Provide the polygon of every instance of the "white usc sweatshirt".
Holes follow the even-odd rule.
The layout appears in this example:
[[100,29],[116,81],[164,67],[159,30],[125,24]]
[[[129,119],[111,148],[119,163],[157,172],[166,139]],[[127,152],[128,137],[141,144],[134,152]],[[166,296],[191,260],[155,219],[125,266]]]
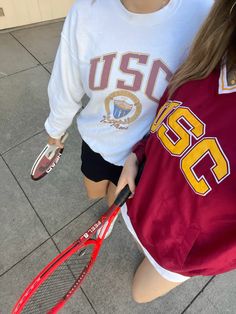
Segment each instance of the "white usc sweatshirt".
[[45,123],[46,130],[51,137],[60,138],[71,124],[74,117],[81,107],[80,100],[86,92],[90,99],[88,104],[80,113],[77,118],[78,128],[82,138],[95,152],[100,153],[105,160],[116,165],[123,165],[134,144],[140,140],[148,131],[156,112],[159,101],[172,75],[184,60],[194,37],[210,10],[214,0],[172,0],[162,9],[153,13],[145,14],[137,14],[129,12],[119,0],[77,0],[71,10],[65,21],[48,89],[51,113]]

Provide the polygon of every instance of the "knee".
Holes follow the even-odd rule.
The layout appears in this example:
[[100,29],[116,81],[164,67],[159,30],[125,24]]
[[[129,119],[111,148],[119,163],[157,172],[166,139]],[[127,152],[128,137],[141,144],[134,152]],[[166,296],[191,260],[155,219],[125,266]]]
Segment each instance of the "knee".
[[132,297],[133,301],[134,301],[139,304],[147,303],[148,301],[144,297],[141,291],[138,291],[138,289],[134,289],[134,286],[132,289]]
[[95,191],[92,191],[86,190],[88,199],[92,201],[97,200],[101,198],[103,198],[106,196],[102,193],[99,193]]

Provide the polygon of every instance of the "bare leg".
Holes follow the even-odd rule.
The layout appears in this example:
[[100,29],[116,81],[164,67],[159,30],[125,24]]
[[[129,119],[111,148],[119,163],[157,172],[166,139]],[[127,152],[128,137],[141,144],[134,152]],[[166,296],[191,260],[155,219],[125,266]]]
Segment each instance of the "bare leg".
[[107,192],[106,196],[108,207],[110,207],[113,203],[115,199],[115,195],[116,187],[113,183],[109,181],[108,188],[107,187]]
[[182,283],[171,282],[162,277],[155,269],[145,256],[145,258],[139,266],[135,274],[133,281],[133,285],[132,289],[133,299],[138,303],[144,303],[149,302],[159,297],[164,295],[174,288]]
[[84,176],[84,182],[87,192],[88,197],[91,199],[93,199],[102,198],[106,196],[108,190],[109,182],[108,180],[98,181],[100,182],[95,182],[91,180]]

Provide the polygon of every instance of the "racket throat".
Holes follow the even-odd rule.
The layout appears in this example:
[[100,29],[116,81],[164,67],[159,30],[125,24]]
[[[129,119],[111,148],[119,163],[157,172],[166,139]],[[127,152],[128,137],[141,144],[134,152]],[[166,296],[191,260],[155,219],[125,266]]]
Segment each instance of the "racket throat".
[[46,313],[48,314],[57,314],[61,308],[65,305],[66,301],[65,300],[61,300],[57,305],[52,308],[54,309],[51,309],[51,310]]

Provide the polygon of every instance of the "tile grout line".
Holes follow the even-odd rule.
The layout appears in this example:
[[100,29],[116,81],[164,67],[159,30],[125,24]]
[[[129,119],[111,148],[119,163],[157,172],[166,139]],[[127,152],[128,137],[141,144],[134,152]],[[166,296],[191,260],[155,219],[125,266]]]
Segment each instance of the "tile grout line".
[[47,240],[51,239],[51,240],[58,251],[60,254],[60,249],[59,251],[58,247],[55,242],[47,228],[37,211],[34,207],[32,203],[28,197],[26,193],[20,184],[18,180],[11,169],[10,168],[3,156],[1,156],[3,161],[15,180],[19,187],[29,203],[34,212],[43,226],[49,237]]
[[[77,218],[79,217],[88,210],[94,205],[100,201],[100,200],[97,201],[92,204],[84,211],[74,218],[63,227],[52,235],[50,233],[47,229],[44,223],[39,215],[22,187],[14,174],[7,163],[3,156],[1,154],[1,157],[6,166],[14,178],[16,182],[20,188],[24,195],[28,201],[33,210],[45,229],[49,236],[46,240],[33,250],[30,252],[19,261],[15,264],[12,266],[2,274],[0,276],[1,277],[18,264],[33,252],[50,239],[53,243],[59,254],[61,253],[61,251],[57,245],[53,238],[55,234],[56,234],[61,230],[67,226]],[[83,289],[80,287],[81,290],[86,299],[92,308],[95,314],[97,314],[97,312],[94,307],[89,298]]]
[[[53,238],[54,236],[55,235],[66,227],[76,219],[78,218],[93,206],[99,202],[100,200],[97,201],[92,204],[85,210],[66,224],[61,228],[51,235],[47,229],[45,225],[40,216],[29,199],[27,195],[14,174],[7,163],[3,156],[3,155],[7,153],[13,149],[18,146],[37,135],[42,133],[44,131],[43,130],[39,132],[30,137],[15,145],[6,151],[1,153],[0,154],[1,157],[10,172],[26,198],[29,203],[31,207],[42,224],[47,233],[48,233],[49,237],[25,256],[19,261],[15,264],[13,265],[7,270],[4,273],[0,274],[0,278],[1,277],[8,272],[23,260],[35,251],[50,239],[53,243],[59,253],[61,253],[61,251],[55,242]],[[38,63],[37,65],[14,73],[12,74],[1,77],[0,79],[8,77],[28,70],[36,68],[41,65],[51,76],[51,72],[44,65],[51,62],[47,62],[43,64],[17,39],[12,33],[13,32],[9,32],[10,35],[29,53]],[[80,289],[93,310],[95,314],[97,314],[97,312],[94,307],[89,298],[85,292],[81,287]]]
[[51,73],[44,65],[48,63],[48,62],[43,64],[43,63],[40,62],[27,48],[14,36],[12,32],[8,33],[25,49],[39,64],[40,65],[51,75]]
[[10,74],[5,75],[1,77],[0,76],[0,80],[10,77],[23,72],[34,69],[41,66],[41,64],[37,64],[37,65],[24,69]]
[[216,276],[212,276],[209,281],[205,284],[197,294],[191,301],[187,306],[181,313],[182,314],[184,314],[190,307],[198,297],[205,289],[211,282],[215,277]]
[[38,249],[47,242],[50,238],[47,238],[46,240],[41,243],[41,244],[36,247],[31,251],[28,253],[22,258],[9,268],[7,270],[0,274],[0,278],[2,277],[12,269],[20,263],[26,258],[30,255],[35,251]]
[[45,21],[31,24],[26,25],[18,26],[12,28],[8,28],[0,30],[0,34],[4,34],[8,33],[21,31],[36,28],[43,27],[48,25],[57,24],[63,22],[64,22],[65,18],[63,17],[61,18],[57,18],[59,19]]
[[4,156],[2,156],[2,160],[3,160],[6,166],[12,175],[16,182],[26,198],[36,215],[42,224],[49,236],[50,237],[51,237],[50,233],[45,225],[43,221],[34,207],[32,203],[29,199],[26,193],[20,184],[18,180],[13,172],[7,162],[4,158]]
[[90,305],[94,311],[95,313],[96,314],[98,313],[94,307],[94,306],[90,300],[86,293],[82,287],[80,287],[80,289],[84,295]]
[[30,205],[31,207],[34,211],[36,215],[39,219],[49,236],[49,237],[38,246],[31,251],[29,253],[16,263],[7,270],[4,273],[0,274],[0,278],[1,277],[27,257],[31,254],[42,245],[48,241],[50,238],[52,241],[59,253],[61,253],[61,251],[58,247],[53,238],[56,234],[65,228],[71,223],[82,215],[93,206],[99,202],[100,200],[97,201],[92,204],[81,213],[66,224],[61,228],[51,235],[49,231],[47,229],[41,218],[37,212],[26,194],[24,190],[21,186],[19,182],[7,163],[3,156],[0,154],[1,157],[4,163],[14,178],[17,184],[20,188]]
[[[20,188],[32,208],[42,224],[49,236],[49,238],[48,238],[37,247],[33,250],[30,252],[19,261],[13,265],[7,270],[4,273],[0,274],[0,278],[8,272],[14,267],[22,261],[33,252],[45,243],[46,243],[50,238],[53,243],[59,254],[61,253],[61,251],[54,240],[53,237],[58,231],[55,234],[51,235],[47,229],[41,218],[37,212],[33,205],[26,194],[24,190],[21,186],[19,182],[7,163],[3,156],[1,156],[2,159],[4,163],[14,178],[16,182]],[[80,288],[85,297],[95,313],[96,314],[97,314],[97,312],[94,307],[87,295],[82,288]],[[77,217],[77,218],[85,212],[84,210],[83,213],[79,214]],[[93,204],[87,208],[87,210],[93,206]],[[99,199],[98,201],[94,203],[94,204],[100,201]],[[64,227],[68,225],[67,223]],[[72,220],[73,221],[75,218]]]
[[36,133],[27,138],[16,144],[11,147],[5,151],[4,151],[0,153],[1,155],[2,156],[6,154],[15,148],[31,139],[36,136],[43,133],[44,131],[44,129],[40,130],[42,131],[39,131]]
[[57,233],[61,231],[74,221],[77,219],[92,207],[98,203],[99,202],[100,202],[101,199],[98,199],[100,200],[96,201],[82,212],[67,223],[64,225],[54,233],[53,232],[52,237],[54,237]]

